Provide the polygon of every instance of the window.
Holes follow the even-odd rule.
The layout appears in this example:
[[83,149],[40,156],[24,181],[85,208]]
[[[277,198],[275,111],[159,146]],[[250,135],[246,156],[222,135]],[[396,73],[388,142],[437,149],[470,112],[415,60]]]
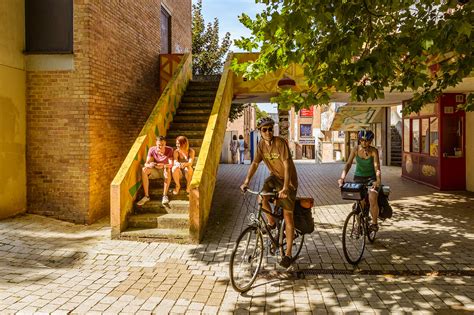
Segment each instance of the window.
[[310,124],[300,124],[300,137],[311,137],[312,135],[312,125]]
[[438,137],[439,139],[438,132],[438,118],[436,117],[430,117],[430,135],[429,139],[430,147],[430,156],[439,156],[438,145]]
[[412,122],[412,152],[419,152],[420,150],[420,120],[418,119],[413,119]]
[[161,45],[161,54],[170,54],[171,52],[171,16],[166,10],[164,7],[161,7],[161,39],[160,37]]
[[73,53],[73,0],[25,0],[25,30],[26,52],[31,53]]
[[410,119],[405,119],[403,120],[404,126],[403,134],[404,140],[404,152],[410,152]]
[[421,147],[422,153],[428,154],[429,152],[429,142],[430,144],[429,137],[430,137],[429,132],[429,119],[427,118],[423,118],[421,121]]

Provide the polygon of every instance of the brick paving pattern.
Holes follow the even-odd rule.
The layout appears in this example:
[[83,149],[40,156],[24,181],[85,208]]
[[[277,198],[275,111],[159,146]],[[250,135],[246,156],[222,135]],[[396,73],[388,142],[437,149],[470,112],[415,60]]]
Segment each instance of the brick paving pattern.
[[[383,167],[383,181],[392,187],[391,203],[394,208],[394,217],[382,223],[375,244],[368,244],[362,261],[356,269],[344,261],[341,242],[342,225],[351,208],[351,202],[341,200],[336,181],[340,174],[342,164],[297,164],[300,185],[299,196],[314,196],[316,231],[307,237],[301,254],[291,273],[277,266],[274,256],[266,256],[263,269],[253,289],[242,295],[233,291],[228,278],[228,261],[236,238],[247,223],[247,209],[243,206],[243,195],[237,191],[249,165],[220,165],[208,231],[201,244],[145,243],[111,240],[108,219],[86,227],[34,215],[26,215],[0,221],[0,313],[109,314],[165,314],[270,313],[325,314],[360,313],[375,314],[412,312],[425,313],[474,313],[474,194],[442,192],[400,178],[400,168]],[[258,190],[268,172],[261,165],[251,185]],[[306,270],[303,278],[298,270]]]

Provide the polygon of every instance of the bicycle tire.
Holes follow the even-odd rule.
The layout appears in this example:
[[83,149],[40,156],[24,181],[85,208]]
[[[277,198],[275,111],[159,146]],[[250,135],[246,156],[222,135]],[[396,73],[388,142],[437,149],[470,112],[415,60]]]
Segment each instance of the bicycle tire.
[[[239,292],[244,292],[249,290],[255,281],[263,260],[263,239],[260,230],[254,226],[249,226],[241,233],[236,242],[230,258],[229,268],[229,272],[231,283],[234,289]],[[248,262],[250,264],[249,268],[250,272],[248,280],[239,281],[241,276],[246,276],[240,274],[237,269],[241,267],[242,263]],[[240,246],[243,246],[243,253],[238,253]],[[237,259],[242,257],[242,262],[239,265]],[[247,251],[250,244],[254,248],[250,248],[250,252]],[[244,269],[244,273],[246,273],[245,268]],[[252,244],[252,240],[255,242]]]
[[[342,239],[343,249],[344,255],[346,259],[350,264],[355,265],[359,263],[363,256],[365,248],[365,231],[366,233],[364,217],[361,213],[357,213],[353,211],[347,217],[344,224],[343,231]],[[359,219],[359,223],[357,222],[357,218]]]
[[[293,240],[292,250],[291,261],[292,262],[296,261],[302,249],[304,242],[304,234],[301,234],[295,230],[294,231],[295,236]],[[280,237],[279,240],[281,240],[281,245],[280,256],[282,260],[286,253],[286,237]],[[284,219],[281,225],[280,233],[284,233],[286,225]]]

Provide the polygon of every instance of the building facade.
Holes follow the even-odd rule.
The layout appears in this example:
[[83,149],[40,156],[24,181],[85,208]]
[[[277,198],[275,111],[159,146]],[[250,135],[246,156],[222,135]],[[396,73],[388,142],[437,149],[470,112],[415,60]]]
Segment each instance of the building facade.
[[[21,186],[15,202],[1,204],[0,212],[5,216],[23,211],[50,216],[77,223],[90,223],[109,213],[109,185],[159,97],[159,80],[158,65],[160,53],[182,53],[191,51],[191,0],[173,1],[169,0],[137,1],[128,0],[117,2],[57,0],[36,1],[32,0],[16,0],[0,7],[10,19],[0,21],[0,28],[16,30],[14,38],[5,38],[9,49],[0,51],[0,58],[8,58],[7,67],[0,68],[0,80],[6,76],[2,72],[16,72],[19,82],[14,85],[25,92],[17,94],[11,115],[19,115],[17,126],[4,128],[10,131],[14,128],[15,144],[20,148],[10,154],[0,164],[21,166],[22,174],[9,174],[18,184],[9,186],[6,193],[10,194]],[[6,94],[11,89],[1,89],[0,98]]]
[[[255,108],[256,104],[252,104],[245,107],[241,116],[232,122],[228,121],[227,124],[226,133],[220,159],[221,163],[232,163],[232,159],[230,151],[229,146],[231,140],[234,135],[238,138],[241,134],[244,138],[244,140],[249,146],[252,142],[251,139],[255,129],[256,121],[256,112]],[[251,160],[250,148],[245,152],[245,160]]]

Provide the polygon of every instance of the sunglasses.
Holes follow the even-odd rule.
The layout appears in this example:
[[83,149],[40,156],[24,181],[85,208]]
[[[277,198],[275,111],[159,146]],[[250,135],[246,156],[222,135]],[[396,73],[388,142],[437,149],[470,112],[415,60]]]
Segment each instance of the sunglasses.
[[266,128],[262,127],[261,130],[261,132],[267,132],[268,131],[269,132],[273,132],[273,127],[270,127]]

